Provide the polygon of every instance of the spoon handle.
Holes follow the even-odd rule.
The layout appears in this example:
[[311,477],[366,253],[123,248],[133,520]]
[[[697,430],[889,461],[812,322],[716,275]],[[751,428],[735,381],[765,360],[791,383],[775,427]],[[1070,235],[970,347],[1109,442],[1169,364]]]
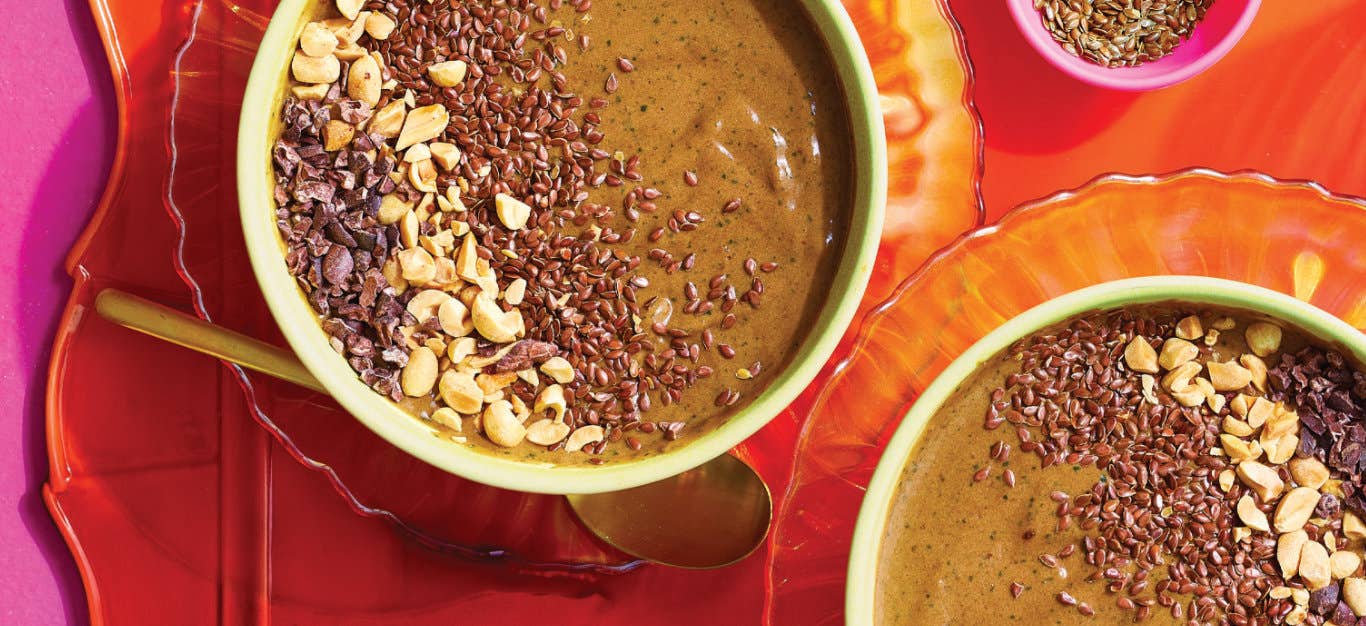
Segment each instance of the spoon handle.
[[103,290],[96,296],[95,309],[102,318],[124,327],[317,391],[327,393],[326,389],[308,371],[292,352],[129,293],[109,288]]

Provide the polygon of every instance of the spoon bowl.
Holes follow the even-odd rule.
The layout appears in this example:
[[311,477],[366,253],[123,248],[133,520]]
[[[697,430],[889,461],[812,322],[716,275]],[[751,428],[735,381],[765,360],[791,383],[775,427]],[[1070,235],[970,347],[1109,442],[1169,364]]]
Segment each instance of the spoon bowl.
[[766,537],[772,515],[772,499],[767,485],[747,464],[732,455],[722,455],[692,470],[652,483],[626,490],[584,495],[566,495],[568,502],[585,527],[605,542],[630,555],[661,564],[690,569],[707,569],[727,566],[750,555]]

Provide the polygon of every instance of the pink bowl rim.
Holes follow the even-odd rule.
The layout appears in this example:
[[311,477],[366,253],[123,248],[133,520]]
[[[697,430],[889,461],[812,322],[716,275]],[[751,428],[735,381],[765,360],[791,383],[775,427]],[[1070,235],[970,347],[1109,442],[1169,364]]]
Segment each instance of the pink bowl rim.
[[1097,86],[1126,91],[1142,91],[1158,89],[1182,82],[1206,70],[1226,55],[1248,30],[1260,7],[1262,0],[1244,0],[1242,12],[1226,33],[1217,41],[1192,60],[1174,66],[1169,70],[1142,76],[1129,75],[1094,64],[1069,54],[1053,40],[1044,28],[1031,0],[1008,0],[1010,11],[1021,33],[1034,49],[1059,70],[1083,82]]

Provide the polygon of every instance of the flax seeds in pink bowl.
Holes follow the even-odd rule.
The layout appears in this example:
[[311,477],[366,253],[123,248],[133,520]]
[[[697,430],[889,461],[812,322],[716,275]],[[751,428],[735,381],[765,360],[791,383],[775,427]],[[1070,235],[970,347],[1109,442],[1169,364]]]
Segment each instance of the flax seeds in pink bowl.
[[602,462],[659,451],[716,426],[759,394],[787,364],[818,313],[848,230],[852,175],[847,113],[837,76],[807,16],[780,0],[391,1],[319,0],[299,37],[274,150],[276,217],[291,271],[337,350],[366,384],[437,428],[441,436],[498,454],[562,464]]

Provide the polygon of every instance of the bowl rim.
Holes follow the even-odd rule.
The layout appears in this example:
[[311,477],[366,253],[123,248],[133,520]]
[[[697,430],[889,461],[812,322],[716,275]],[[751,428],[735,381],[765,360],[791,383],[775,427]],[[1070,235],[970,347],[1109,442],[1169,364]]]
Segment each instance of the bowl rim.
[[[1031,0],[1008,0],[1010,12],[1022,36],[1034,50],[1060,71],[1078,80],[1092,85],[1123,91],[1145,91],[1163,88],[1185,81],[1205,71],[1223,58],[1246,33],[1260,8],[1262,0],[1244,0],[1242,12],[1227,31],[1215,42],[1190,61],[1175,65],[1163,71],[1134,74],[1122,69],[1104,68],[1069,54],[1048,35]],[[1160,60],[1148,65],[1149,69],[1159,67]]]
[[291,349],[345,410],[380,437],[413,456],[450,473],[486,485],[525,492],[559,494],[585,494],[625,489],[661,480],[696,467],[734,447],[779,415],[817,375],[850,325],[870,279],[881,234],[887,194],[887,150],[876,85],[868,57],[847,12],[837,0],[801,0],[823,40],[841,81],[851,134],[855,182],[848,235],[822,311],[790,363],[753,402],[715,428],[678,449],[625,462],[563,467],[496,456],[432,436],[432,430],[360,382],[351,367],[331,349],[311,307],[287,270],[273,213],[270,124],[276,113],[274,104],[284,87],[280,77],[287,70],[296,35],[311,0],[283,0],[268,25],[247,82],[238,130],[236,163],[239,212],[252,269],[270,311]]
[[1159,275],[1116,280],[1099,283],[1055,297],[1018,314],[981,338],[954,360],[924,390],[901,421],[879,459],[859,509],[853,537],[845,587],[845,616],[847,624],[872,624],[876,606],[879,557],[896,486],[929,419],[935,414],[952,392],[986,360],[1028,334],[1085,312],[1153,302],[1174,301],[1239,308],[1267,315],[1351,351],[1360,360],[1366,361],[1366,335],[1341,319],[1309,303],[1283,293],[1252,284],[1218,278],[1184,275]]

